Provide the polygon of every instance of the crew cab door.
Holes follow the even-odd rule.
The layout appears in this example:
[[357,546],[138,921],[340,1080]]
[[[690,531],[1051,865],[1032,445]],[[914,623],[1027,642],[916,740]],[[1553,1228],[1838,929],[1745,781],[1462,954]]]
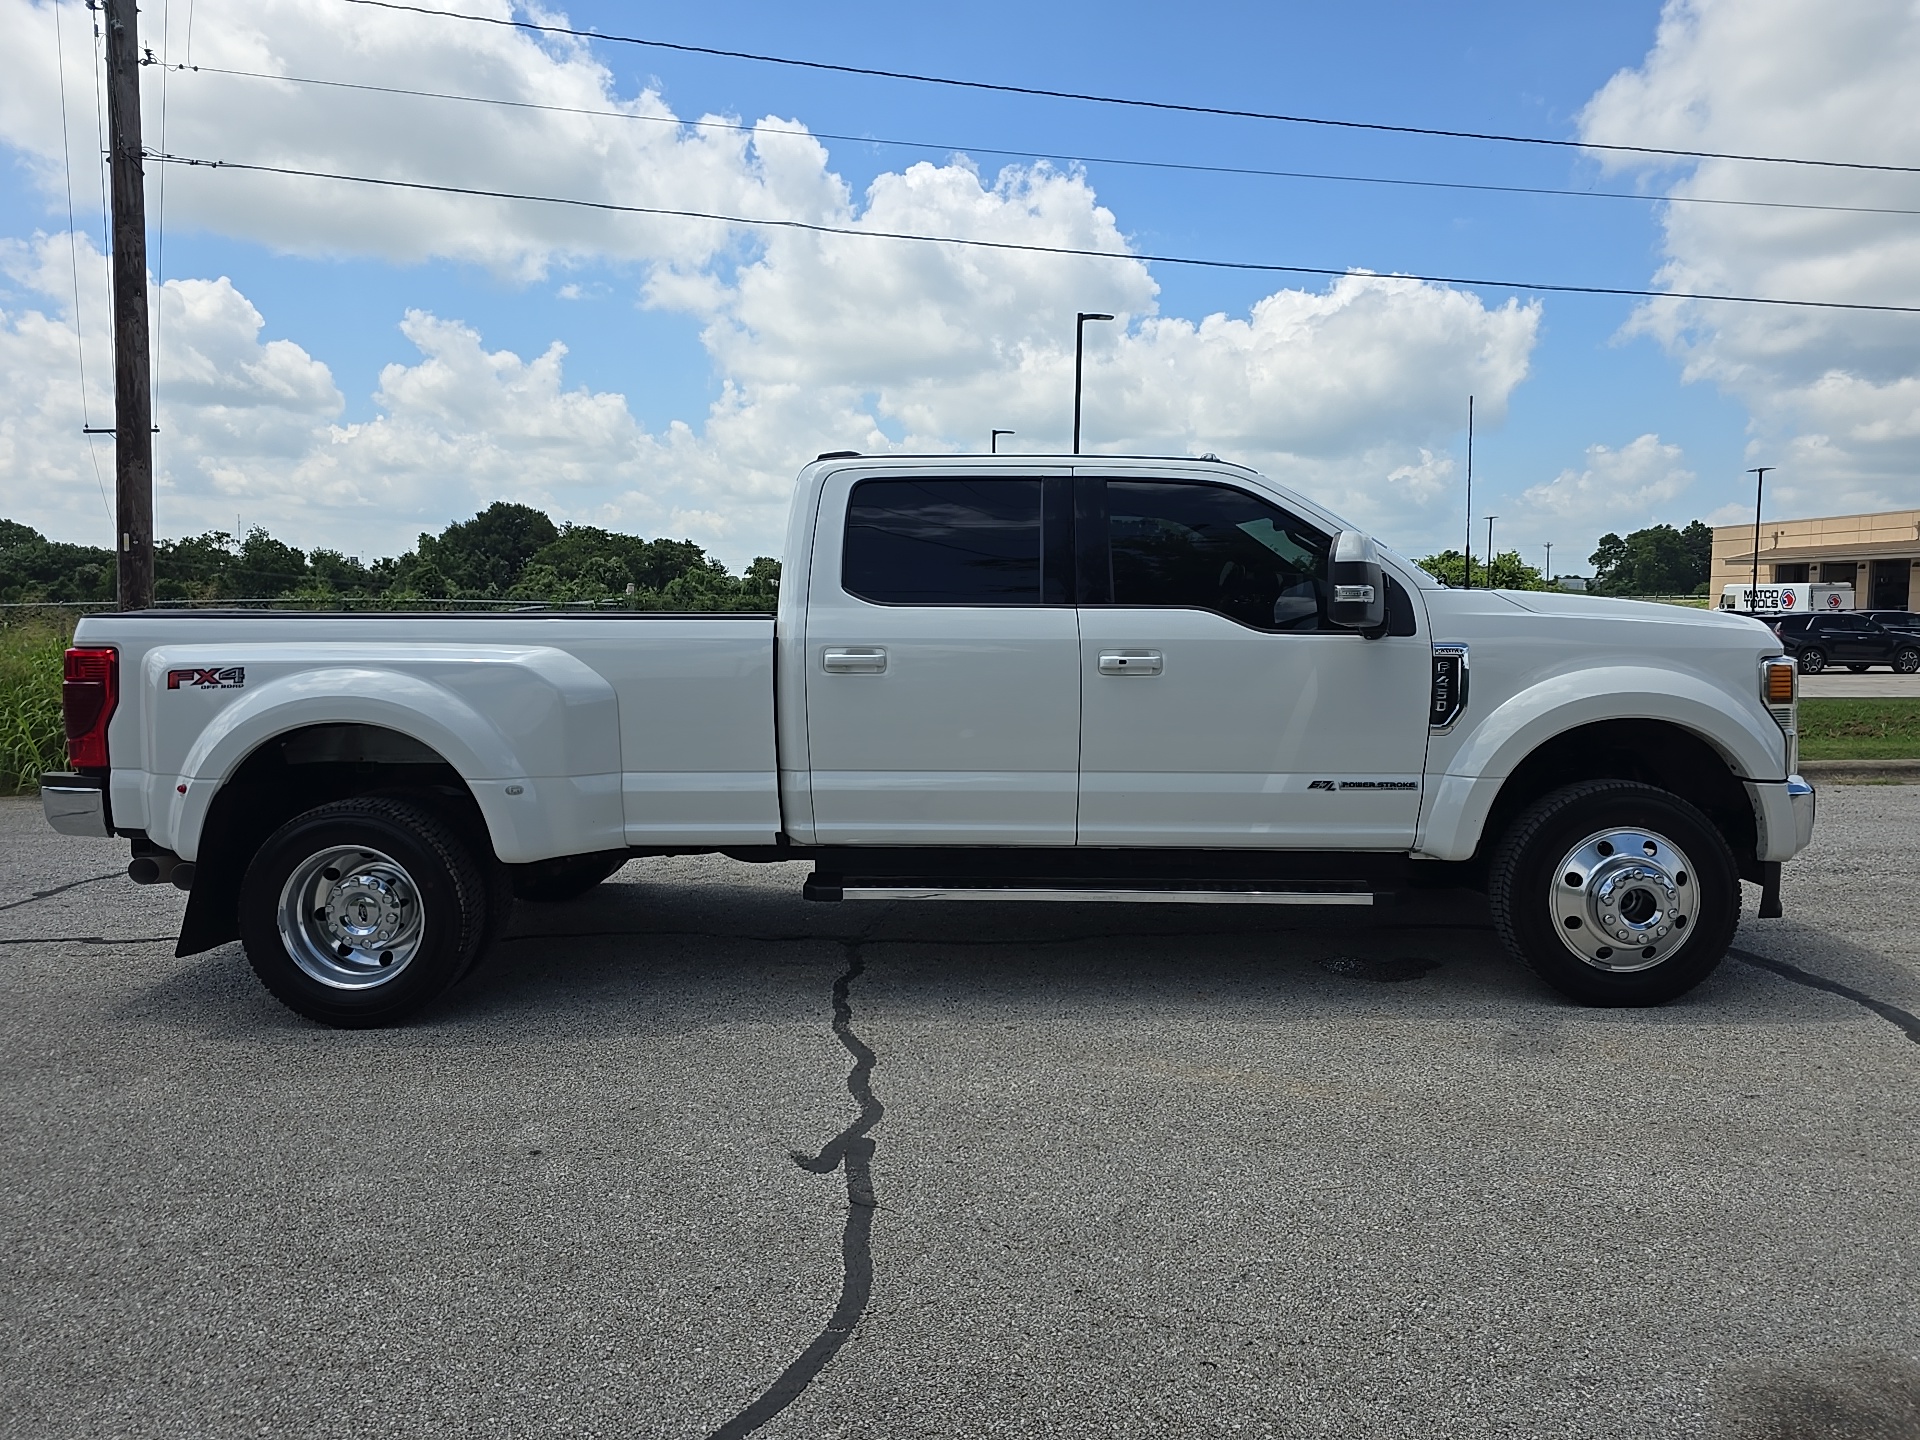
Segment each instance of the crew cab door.
[[827,481],[816,521],[805,639],[806,709],[815,841],[821,844],[1073,844],[1079,736],[1078,636],[1072,598],[1072,481],[1068,471],[967,474],[958,464],[951,475],[846,473]]
[[1404,589],[1389,604],[1391,634],[1373,640],[1327,623],[1327,560],[1332,537],[1248,488],[1195,480],[1083,476],[1076,480],[1082,591],[1080,615],[1081,763],[1078,839],[1081,845],[1177,845],[1294,848],[1407,848],[1415,835],[1427,735],[1431,655],[1423,618]]

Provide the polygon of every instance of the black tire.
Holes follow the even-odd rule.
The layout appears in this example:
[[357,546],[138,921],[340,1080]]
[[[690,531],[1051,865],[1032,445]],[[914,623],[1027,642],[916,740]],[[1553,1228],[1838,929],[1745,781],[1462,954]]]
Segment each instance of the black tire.
[[602,852],[593,854],[561,857],[513,867],[512,890],[517,899],[537,903],[556,903],[576,899],[592,890],[622,867],[629,857],[625,852]]
[[[242,883],[239,910],[241,939],[259,980],[288,1008],[320,1023],[341,1028],[368,1028],[396,1024],[429,1003],[470,968],[488,937],[487,881],[449,823],[418,805],[388,798],[360,798],[325,804],[290,820],[269,837],[251,862]],[[376,951],[386,930],[371,931],[367,945],[328,948],[359,905],[359,921],[379,912],[379,894],[389,895],[396,923],[416,926],[403,950]],[[332,854],[354,852],[362,858],[320,869]],[[305,909],[313,898],[327,899],[327,908]],[[356,889],[362,867],[373,877]],[[341,913],[331,925],[326,918],[337,905]],[[356,870],[342,884],[342,867]]]
[[[1600,1006],[1645,1006],[1665,1003],[1695,987],[1718,965],[1735,935],[1742,895],[1735,859],[1724,837],[1698,809],[1671,793],[1633,782],[1602,779],[1569,786],[1541,799],[1515,819],[1492,853],[1488,892],[1497,930],[1507,949],[1553,988],[1579,1003]],[[1578,952],[1556,911],[1589,904],[1610,890],[1597,870],[1576,884],[1577,866],[1562,870],[1579,853],[1598,853],[1614,875],[1639,856],[1600,845],[1597,852],[1581,852],[1583,841],[1624,831],[1652,836],[1647,852],[1669,866],[1677,862],[1676,907],[1653,909],[1651,915],[1672,919],[1654,948],[1608,950],[1599,915],[1568,931],[1619,965],[1638,964],[1647,968],[1618,970]],[[1616,906],[1624,923],[1638,883],[1629,878]],[[1639,891],[1662,905],[1657,886]]]
[[1912,674],[1920,670],[1920,648],[1904,647],[1896,652],[1891,666],[1899,674]]
[[1798,653],[1797,659],[1799,671],[1804,674],[1820,674],[1827,668],[1828,660],[1824,650],[1815,646],[1803,647]]
[[1869,664],[1850,663],[1846,667],[1850,672],[1855,674],[1866,673],[1870,668]]

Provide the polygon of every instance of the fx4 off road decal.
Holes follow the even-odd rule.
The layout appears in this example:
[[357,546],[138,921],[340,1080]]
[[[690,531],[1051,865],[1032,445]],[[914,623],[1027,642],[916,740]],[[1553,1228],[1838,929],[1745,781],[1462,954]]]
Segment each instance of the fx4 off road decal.
[[169,670],[167,674],[167,688],[174,691],[183,688],[202,690],[243,688],[245,683],[245,667],[230,666],[207,668],[181,668]]

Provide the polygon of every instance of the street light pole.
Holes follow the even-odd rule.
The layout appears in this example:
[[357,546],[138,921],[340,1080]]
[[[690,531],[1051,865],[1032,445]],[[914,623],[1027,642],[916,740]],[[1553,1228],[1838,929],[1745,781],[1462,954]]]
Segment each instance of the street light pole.
[[1487,588],[1495,588],[1494,579],[1493,522],[1499,517],[1495,515],[1485,515],[1488,529],[1484,568],[1486,576]]
[[1553,547],[1552,542],[1545,542],[1545,557],[1544,578],[1550,586],[1554,580],[1551,571],[1551,551]]
[[1011,429],[996,429],[991,430],[990,441],[990,453],[997,453],[997,439],[1003,435],[1013,435],[1018,433]]
[[1076,318],[1076,336],[1073,417],[1072,453],[1079,454],[1081,449],[1082,384],[1083,372],[1084,325],[1089,321],[1113,321],[1115,315],[1084,312],[1078,312]]
[[1751,562],[1752,566],[1748,600],[1750,611],[1757,610],[1758,571],[1761,525],[1762,488],[1765,473],[1777,467],[1752,467],[1747,472],[1756,475],[1756,503]]
[[1473,475],[1474,397],[1469,394],[1466,463],[1466,520],[1463,553],[1463,588],[1472,589],[1471,558],[1472,482]]

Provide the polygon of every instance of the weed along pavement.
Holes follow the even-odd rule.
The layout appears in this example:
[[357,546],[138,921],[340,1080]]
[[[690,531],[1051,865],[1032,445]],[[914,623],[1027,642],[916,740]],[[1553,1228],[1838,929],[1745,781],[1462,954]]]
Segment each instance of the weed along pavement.
[[521,909],[489,966],[406,1030],[329,1032],[279,1009],[233,947],[174,960],[179,894],[126,883],[122,846],[51,835],[32,800],[0,802],[0,1107],[4,1107],[3,1426],[19,1436],[182,1435],[1028,1436],[1912,1435],[1920,1398],[1920,931],[1911,918],[1920,786],[1827,787],[1813,850],[1787,868],[1785,921],[1744,923],[1733,959],[1683,1001],[1649,1012],[1574,1009],[1506,961],[1473,897],[1435,895],[1372,915],[1176,907],[808,905],[793,871],[705,859],[636,861],[582,902]]

